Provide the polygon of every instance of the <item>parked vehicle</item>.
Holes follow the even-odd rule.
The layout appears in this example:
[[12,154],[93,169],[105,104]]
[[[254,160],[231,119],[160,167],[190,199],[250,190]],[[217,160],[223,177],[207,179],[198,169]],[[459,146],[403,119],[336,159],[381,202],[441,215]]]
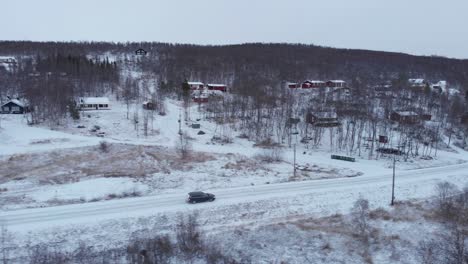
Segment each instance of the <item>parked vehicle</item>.
[[188,193],[188,197],[186,201],[189,203],[194,203],[205,202],[210,201],[211,202],[215,200],[215,195],[214,195],[210,193],[206,193],[198,191],[196,192],[192,192]]

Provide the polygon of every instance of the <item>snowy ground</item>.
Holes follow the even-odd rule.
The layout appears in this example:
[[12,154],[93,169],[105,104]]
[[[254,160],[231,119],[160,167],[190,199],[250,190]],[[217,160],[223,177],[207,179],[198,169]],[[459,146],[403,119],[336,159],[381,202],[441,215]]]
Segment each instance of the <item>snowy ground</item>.
[[[391,173],[392,159],[369,160],[357,157],[357,162],[336,161],[329,158],[330,152],[324,147],[309,149],[299,143],[297,150],[297,164],[299,168],[294,178],[292,162],[293,152],[286,145],[282,150],[283,162],[267,163],[259,161],[257,156],[266,150],[254,146],[253,142],[234,136],[231,144],[213,143],[211,138],[219,133],[219,126],[203,119],[196,106],[191,107],[191,119],[199,119],[200,129],[194,129],[189,126],[192,122],[182,122],[181,128],[192,138],[191,143],[194,152],[189,160],[181,160],[174,149],[178,142],[179,120],[181,113],[180,102],[168,100],[166,104],[168,113],[164,116],[155,114],[153,119],[149,121],[149,132],[146,137],[141,124],[142,116],[146,113],[137,105],[130,105],[129,119],[127,119],[127,106],[118,102],[113,102],[111,110],[82,112],[80,120],[67,123],[51,130],[45,127],[29,127],[22,116],[12,115],[2,115],[2,127],[0,131],[0,194],[3,198],[0,203],[1,208],[8,209],[77,203],[126,197],[152,195],[231,187],[250,186],[294,181],[315,180],[376,174]],[[439,151],[438,157],[432,160],[416,159],[397,163],[397,171],[464,163],[468,160],[468,156],[465,151],[455,148],[448,151]],[[99,144],[102,140],[108,142],[109,148],[107,152],[100,151]],[[140,124],[135,125],[133,111],[139,108],[138,119]],[[111,188],[100,188],[98,192],[95,186],[106,186],[106,180]],[[205,131],[205,135],[196,135],[201,130]],[[92,131],[96,126],[100,128],[96,131]],[[104,136],[98,138],[98,133]]]
[[[259,162],[256,156],[264,150],[253,146],[253,142],[235,136],[232,144],[212,143],[211,138],[220,130],[215,124],[204,120],[197,121],[206,135],[197,135],[198,129],[193,129],[183,122],[182,129],[192,137],[193,155],[189,160],[181,160],[175,149],[178,138],[180,108],[176,102],[168,101],[166,116],[155,115],[148,137],[144,137],[141,125],[136,129],[131,117],[126,119],[126,105],[114,103],[110,111],[86,111],[80,121],[58,127],[53,131],[44,127],[29,127],[21,116],[3,116],[0,131],[0,219],[10,219],[7,227],[16,234],[18,244],[25,243],[31,235],[41,240],[63,241],[71,247],[80,240],[91,241],[101,247],[114,247],[122,245],[131,234],[149,230],[170,231],[178,214],[200,210],[201,222],[218,233],[250,223],[258,236],[272,227],[260,228],[265,224],[290,218],[325,217],[338,212],[346,213],[357,198],[367,198],[374,207],[380,206],[388,208],[392,172],[390,159],[370,160],[358,157],[355,163],[331,160],[326,148],[308,149],[298,145],[297,162],[301,170],[292,178],[292,148],[284,147],[283,162],[273,163]],[[445,179],[462,187],[468,180],[467,153],[455,148],[450,151],[440,151],[435,160],[416,159],[397,163],[397,198],[401,200],[427,198],[433,194],[434,184]],[[212,191],[218,195],[218,200],[212,204],[192,206],[184,204],[185,193],[196,189]],[[288,228],[277,232],[293,233],[300,239],[294,224],[287,224]],[[109,143],[108,152],[102,152],[98,143],[104,140]],[[97,137],[97,132],[90,131],[96,124],[105,137]],[[12,210],[30,207],[43,207],[63,205],[44,209]],[[199,115],[193,106],[192,111],[194,120]],[[264,246],[252,245],[260,250]],[[285,252],[285,259],[291,258]]]

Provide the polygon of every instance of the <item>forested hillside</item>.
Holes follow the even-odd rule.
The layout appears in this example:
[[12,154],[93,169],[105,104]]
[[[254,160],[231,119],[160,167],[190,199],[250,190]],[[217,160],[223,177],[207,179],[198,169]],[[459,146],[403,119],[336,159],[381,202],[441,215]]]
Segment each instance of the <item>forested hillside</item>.
[[468,60],[459,60],[433,56],[429,57],[415,56],[399,53],[359,50],[337,49],[310,45],[290,44],[261,44],[257,43],[220,46],[203,46],[147,42],[137,43],[77,42],[47,42],[3,41],[0,45],[0,55],[23,56],[45,56],[53,54],[62,54],[79,56],[88,55],[112,55],[132,56],[134,51],[140,47],[150,52],[141,63],[144,70],[149,70],[160,76],[161,80],[178,83],[185,78],[225,82],[237,89],[241,90],[252,84],[276,84],[283,80],[301,81],[308,78],[317,79],[343,79],[349,82],[358,82],[363,84],[381,82],[400,76],[422,78],[433,80],[450,80],[454,85],[464,87],[468,86]]
[[[150,100],[156,105],[159,113],[164,113],[164,99],[168,97],[180,100],[184,96],[185,119],[190,120],[189,108],[196,95],[185,89],[187,81],[226,84],[229,89],[225,96],[209,98],[202,109],[207,118],[222,125],[221,141],[232,142],[233,131],[240,131],[242,136],[257,142],[291,143],[291,132],[295,126],[306,143],[316,146],[321,145],[326,131],[330,132],[329,144],[331,149],[336,148],[349,154],[361,154],[361,139],[366,138],[373,142],[379,134],[391,136],[394,130],[392,124],[399,123],[400,137],[396,144],[404,148],[405,155],[420,155],[419,147],[425,148],[423,155],[438,147],[445,135],[451,138],[454,133],[461,147],[465,147],[468,131],[465,125],[466,108],[465,91],[468,86],[468,61],[438,57],[423,57],[396,53],[328,48],[309,45],[287,44],[250,44],[219,46],[177,45],[162,43],[44,42],[0,42],[0,55],[16,57],[17,63],[10,70],[2,69],[0,98],[13,97],[24,97],[35,111],[31,111],[31,123],[53,120],[57,124],[69,116],[79,118],[74,108],[77,97],[107,95],[125,103],[127,107],[127,119],[131,116],[130,109],[134,106],[134,122],[138,125],[139,109],[142,102]],[[316,80],[342,80],[347,86],[339,89],[327,87],[293,90],[285,87],[286,81],[301,82],[307,79]],[[335,116],[332,128],[326,129],[305,118],[314,114]],[[433,89],[434,83],[441,81],[450,85],[440,90]],[[410,77],[425,81],[422,86],[417,87],[410,83]],[[135,51],[140,48],[147,50],[147,55],[135,55]],[[376,145],[368,146],[369,156],[373,156]],[[300,123],[293,126],[291,119],[299,119]],[[436,121],[428,125],[423,121]]]

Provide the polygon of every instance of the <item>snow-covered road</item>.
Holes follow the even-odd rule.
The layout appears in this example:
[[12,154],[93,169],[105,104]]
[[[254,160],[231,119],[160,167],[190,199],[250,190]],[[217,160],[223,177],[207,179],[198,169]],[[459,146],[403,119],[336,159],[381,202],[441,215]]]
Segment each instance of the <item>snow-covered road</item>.
[[[357,190],[372,202],[372,197],[382,197],[382,190],[389,190],[392,179],[392,174],[378,174],[359,177],[285,183],[211,190],[205,190],[216,194],[217,198],[216,202],[192,205],[185,203],[186,194],[182,193],[132,198],[108,201],[71,205],[0,212],[0,220],[10,228],[20,230],[42,228],[48,228],[58,225],[96,223],[103,220],[132,217],[138,217],[157,213],[172,212],[187,212],[192,210],[210,207],[220,207],[233,204],[263,200],[272,200],[279,201],[283,198],[294,196],[310,195],[322,198],[314,200],[318,203],[326,203],[333,199],[335,203],[347,198],[349,193]],[[430,196],[436,182],[443,180],[456,180],[462,184],[468,180],[468,163],[448,166],[408,171],[397,172],[396,183],[396,193],[398,199],[418,199]]]

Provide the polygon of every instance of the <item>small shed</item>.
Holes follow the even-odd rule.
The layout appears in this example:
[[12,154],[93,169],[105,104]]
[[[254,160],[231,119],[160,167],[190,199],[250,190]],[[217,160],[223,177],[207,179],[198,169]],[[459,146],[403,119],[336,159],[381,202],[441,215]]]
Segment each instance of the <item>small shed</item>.
[[142,103],[143,109],[148,110],[155,110],[156,108],[156,104],[152,101],[146,101]]
[[6,114],[22,114],[26,112],[28,112],[28,108],[26,104],[18,99],[12,99],[7,102],[1,105],[1,113]]
[[383,143],[385,144],[389,142],[388,137],[389,136],[379,135],[379,143]]
[[135,55],[137,55],[142,56],[147,55],[147,51],[141,48],[140,48],[135,51]]
[[106,97],[81,97],[83,98],[79,98],[78,104],[78,108],[81,110],[110,110],[111,108],[110,102],[108,98]]

